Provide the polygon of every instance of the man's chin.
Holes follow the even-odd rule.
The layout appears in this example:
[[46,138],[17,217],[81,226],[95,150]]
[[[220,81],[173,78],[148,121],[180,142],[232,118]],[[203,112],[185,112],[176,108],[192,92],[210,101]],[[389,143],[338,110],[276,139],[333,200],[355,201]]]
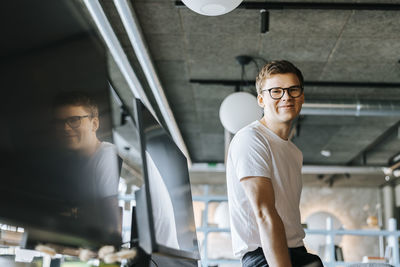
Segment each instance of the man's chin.
[[280,116],[280,120],[283,122],[286,122],[287,123],[292,121],[299,115],[295,113],[285,113],[287,114],[283,114]]
[[66,150],[75,151],[81,150],[80,149],[80,148],[79,144],[71,143],[67,143],[63,146]]

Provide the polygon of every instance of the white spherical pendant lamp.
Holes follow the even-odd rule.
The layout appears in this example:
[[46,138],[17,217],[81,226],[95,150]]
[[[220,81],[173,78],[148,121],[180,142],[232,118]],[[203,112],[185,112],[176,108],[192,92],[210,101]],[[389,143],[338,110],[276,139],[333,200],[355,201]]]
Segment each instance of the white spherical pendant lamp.
[[235,9],[242,1],[243,0],[182,0],[185,5],[190,9],[193,11],[202,15],[211,16],[216,16],[225,14]]
[[239,130],[248,124],[252,122],[261,118],[262,114],[262,109],[258,106],[256,97],[250,93],[244,92],[238,92],[232,94],[225,98],[220,107],[219,114],[221,122],[224,128],[230,132],[234,134]]

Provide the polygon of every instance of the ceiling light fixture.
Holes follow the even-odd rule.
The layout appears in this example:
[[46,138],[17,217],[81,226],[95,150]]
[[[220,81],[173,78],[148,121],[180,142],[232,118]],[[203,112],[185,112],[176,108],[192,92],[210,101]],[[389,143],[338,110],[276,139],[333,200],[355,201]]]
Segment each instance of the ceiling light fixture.
[[330,157],[331,155],[331,151],[329,150],[321,150],[321,152],[320,152],[322,156],[326,157]]
[[393,170],[389,167],[383,167],[382,170],[385,175],[388,175],[386,176],[392,175]]
[[219,114],[221,123],[225,129],[231,133],[235,134],[239,130],[248,124],[262,117],[262,109],[258,105],[256,96],[248,92],[243,92],[241,85],[246,82],[244,81],[245,71],[245,66],[254,60],[251,56],[241,55],[235,58],[241,67],[241,83],[235,86],[235,90],[236,92],[229,95],[224,99],[220,107]]
[[239,4],[243,1],[241,0],[182,0],[182,1],[188,8],[197,13],[202,15],[209,16],[217,16],[225,14],[230,12],[240,5]]
[[261,118],[262,114],[262,109],[257,106],[257,100],[255,96],[247,92],[237,92],[232,94],[231,94],[225,98],[220,107],[219,114],[220,119],[222,124],[225,129],[234,134],[239,130],[248,124],[256,120]]

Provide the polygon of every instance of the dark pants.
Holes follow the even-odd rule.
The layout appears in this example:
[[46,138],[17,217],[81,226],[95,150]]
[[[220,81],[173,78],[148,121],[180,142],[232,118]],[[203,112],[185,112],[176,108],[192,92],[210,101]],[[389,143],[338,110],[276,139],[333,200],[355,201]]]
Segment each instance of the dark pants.
[[[292,265],[292,267],[323,267],[322,261],[317,255],[309,254],[305,248],[306,247],[298,247],[296,248],[289,248],[289,253]],[[269,267],[264,255],[261,247],[253,251],[247,253],[243,256],[242,261],[242,267]]]

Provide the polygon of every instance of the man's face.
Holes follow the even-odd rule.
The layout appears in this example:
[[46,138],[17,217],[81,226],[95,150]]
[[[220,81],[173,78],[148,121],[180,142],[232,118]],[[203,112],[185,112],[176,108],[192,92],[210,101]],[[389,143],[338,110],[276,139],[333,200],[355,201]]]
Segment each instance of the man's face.
[[282,98],[277,100],[272,98],[271,97],[267,89],[279,87],[282,88],[288,88],[294,86],[300,86],[300,82],[296,75],[292,73],[286,73],[284,74],[274,74],[267,78],[264,83],[262,90],[266,90],[258,95],[258,104],[264,108],[264,116],[267,121],[279,123],[288,123],[297,117],[300,112],[302,105],[304,102],[304,94],[296,98],[294,98],[289,95],[286,89]]
[[58,138],[61,143],[65,148],[77,151],[86,149],[92,145],[97,140],[96,133],[99,124],[97,117],[93,118],[90,116],[90,112],[82,106],[67,105],[56,108],[54,118],[56,122],[56,129]]

